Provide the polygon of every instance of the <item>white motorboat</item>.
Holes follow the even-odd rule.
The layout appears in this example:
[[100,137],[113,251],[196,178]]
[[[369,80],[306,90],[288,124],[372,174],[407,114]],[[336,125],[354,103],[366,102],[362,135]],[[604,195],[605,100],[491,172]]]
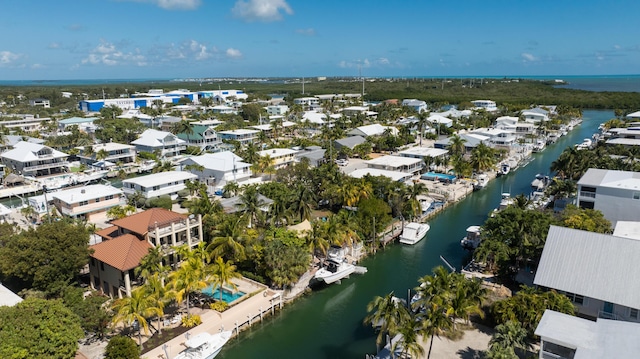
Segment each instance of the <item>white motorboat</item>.
[[419,201],[422,213],[428,212],[431,207],[432,206],[434,201],[433,198],[427,196],[421,195],[417,195],[417,200]]
[[400,243],[412,245],[417,243],[425,237],[430,228],[429,224],[424,223],[412,222],[408,222],[403,228],[403,230],[399,240]]
[[231,331],[224,331],[214,335],[204,332],[190,337],[184,344],[187,348],[178,354],[174,359],[213,359],[218,355],[222,348],[228,341],[231,337],[232,333]]
[[535,178],[531,183],[531,186],[534,191],[540,191],[544,190],[550,182],[550,180],[549,176],[546,176],[542,174],[537,174]]
[[356,266],[345,261],[339,262],[333,261],[335,260],[328,259],[325,263],[324,267],[320,268],[315,274],[313,278],[319,281],[323,281],[327,284],[331,284],[344,278],[355,272]]
[[511,168],[510,164],[507,162],[502,162],[500,166],[499,174],[503,175],[507,175],[510,172]]
[[532,151],[535,152],[540,152],[544,150],[545,146],[546,145],[544,141],[540,140],[538,140],[533,146]]
[[482,174],[478,175],[476,180],[474,183],[474,190],[478,190],[482,189],[487,186],[487,185],[489,181],[488,176],[485,174]]
[[590,149],[592,145],[592,140],[587,138],[585,138],[582,143],[576,145],[576,150],[579,150]]
[[462,247],[466,249],[476,249],[479,245],[481,241],[480,230],[481,232],[481,227],[476,225],[472,225],[474,226],[469,226],[466,230],[466,235],[460,242]]
[[494,211],[501,211],[511,205],[515,202],[515,199],[511,197],[510,193],[502,193],[501,196],[501,200],[499,204],[499,207]]

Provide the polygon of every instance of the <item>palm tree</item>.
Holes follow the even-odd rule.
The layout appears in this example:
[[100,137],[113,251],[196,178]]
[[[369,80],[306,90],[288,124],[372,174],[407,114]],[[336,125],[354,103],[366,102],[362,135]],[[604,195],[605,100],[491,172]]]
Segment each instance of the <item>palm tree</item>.
[[427,120],[430,114],[429,112],[424,111],[419,114],[419,119],[417,123],[420,139],[419,145],[422,146],[422,140],[424,136],[424,127],[427,123]]
[[156,173],[172,171],[174,166],[173,165],[170,160],[165,161],[159,160],[161,161],[157,161],[155,166],[153,167],[152,172],[152,173]]
[[433,340],[435,336],[439,337],[450,330],[453,324],[450,318],[451,310],[444,305],[442,297],[434,297],[425,308],[426,310],[419,314],[419,318],[423,323],[423,327],[420,334],[430,337],[429,351],[428,352],[427,359],[429,359],[433,344]]
[[493,353],[498,352],[505,352],[512,354],[511,358],[517,358],[514,350],[519,349],[528,350],[531,346],[527,339],[527,331],[520,322],[510,320],[495,327],[495,331],[489,343],[489,352]]
[[393,291],[383,297],[377,296],[367,305],[367,311],[369,314],[365,317],[364,322],[375,327],[379,326],[380,328],[376,341],[377,344],[381,344],[386,334],[391,334],[396,333],[398,329],[406,325],[407,322],[413,320],[407,308],[395,297]]
[[136,212],[136,208],[130,205],[127,205],[123,206],[115,206],[111,208],[107,211],[107,217],[111,219],[121,219],[127,217],[127,216]]
[[293,197],[294,200],[291,206],[292,211],[299,216],[300,221],[307,220],[311,219],[312,204],[315,203],[315,194],[310,187],[302,183],[299,183],[296,188]]
[[312,229],[308,232],[306,237],[307,245],[310,251],[314,255],[319,252],[324,256],[326,256],[327,250],[329,247],[329,242],[326,238],[323,228],[325,224],[317,219],[316,221],[312,222]]
[[481,142],[481,143],[472,150],[471,155],[471,164],[473,168],[476,172],[483,172],[491,168],[495,165],[497,161],[495,155],[495,151]]
[[145,282],[153,276],[158,275],[162,279],[169,269],[163,264],[163,259],[164,255],[162,247],[158,246],[150,249],[146,255],[140,260],[140,265],[136,267],[134,273],[145,280]]
[[236,266],[230,261],[224,261],[221,257],[217,257],[214,262],[212,272],[214,280],[214,287],[219,286],[220,301],[224,300],[223,299],[223,287],[226,285],[231,287],[235,290],[237,288],[236,284],[232,282],[232,278],[240,278],[241,276],[236,270]]
[[189,121],[184,118],[183,119],[173,125],[171,129],[171,132],[176,135],[181,134],[185,134],[187,143],[190,143],[189,138],[189,136],[194,134],[194,131],[193,126],[190,121]]
[[145,284],[141,287],[147,296],[155,303],[151,305],[159,309],[158,318],[158,326],[157,330],[161,335],[161,321],[164,314],[164,308],[168,303],[168,290],[164,283],[164,273],[156,273],[146,278]]
[[457,134],[452,135],[449,140],[450,154],[453,157],[460,156],[460,157],[464,155],[465,151],[465,144],[466,140],[462,138]]
[[112,304],[112,309],[116,313],[111,321],[115,324],[121,323],[127,326],[131,326],[136,320],[139,326],[138,333],[140,347],[142,347],[141,331],[144,330],[145,334],[149,335],[149,328],[146,318],[155,315],[162,316],[162,310],[156,306],[157,304],[154,299],[147,295],[147,293],[141,288],[137,288],[131,292],[131,297],[125,297],[117,300]]
[[245,222],[242,217],[234,216],[229,216],[224,218],[220,224],[212,231],[212,240],[206,250],[211,253],[212,256],[217,257],[219,256],[236,260],[236,261],[244,259],[245,255],[245,246],[249,240],[244,227]]
[[104,160],[109,156],[109,152],[103,148],[104,149],[100,149],[96,154],[96,160]]
[[186,312],[189,316],[189,311],[190,293],[201,290],[207,287],[209,284],[211,277],[201,259],[195,256],[190,256],[183,260],[178,269],[169,275],[169,283],[168,285],[171,290],[171,295],[179,303],[185,300],[186,304]]
[[420,334],[423,330],[422,323],[414,318],[411,318],[406,321],[397,329],[397,333],[401,335],[401,338],[392,345],[391,349],[391,353],[395,353],[398,347],[402,347],[402,357],[416,358],[420,358],[424,356],[424,348],[419,341]]
[[238,210],[244,214],[249,221],[248,226],[250,228],[252,228],[253,222],[257,224],[262,221],[264,214],[263,212],[266,205],[266,202],[261,198],[256,186],[247,186],[244,190],[240,197],[240,201],[237,205]]
[[240,187],[237,182],[233,181],[231,181],[226,183],[223,187],[223,192],[224,196],[228,198],[237,195],[240,189]]

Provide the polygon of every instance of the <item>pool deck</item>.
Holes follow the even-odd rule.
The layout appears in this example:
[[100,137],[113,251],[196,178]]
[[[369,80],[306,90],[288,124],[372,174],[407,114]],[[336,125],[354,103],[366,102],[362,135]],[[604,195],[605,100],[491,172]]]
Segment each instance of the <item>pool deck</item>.
[[[281,305],[282,292],[270,289],[258,283],[243,278],[233,282],[238,285],[238,290],[247,293],[252,293],[252,296],[231,307],[227,310],[221,313],[208,309],[203,310],[200,314],[202,320],[202,324],[188,331],[190,336],[196,335],[203,332],[214,334],[224,330],[232,330],[235,336],[237,332],[246,329],[254,323],[261,321],[263,317],[269,315],[274,310],[279,309]],[[162,346],[157,347],[146,353],[141,357],[152,359],[162,358],[166,359],[170,359],[174,357],[181,351],[185,349],[184,342],[187,340],[184,334],[165,343],[169,358],[166,357],[165,351]]]

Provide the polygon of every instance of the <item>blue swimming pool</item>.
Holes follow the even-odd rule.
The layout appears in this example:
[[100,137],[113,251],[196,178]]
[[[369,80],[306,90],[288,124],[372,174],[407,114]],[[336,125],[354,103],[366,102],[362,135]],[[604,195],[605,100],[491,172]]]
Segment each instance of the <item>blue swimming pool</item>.
[[[228,303],[230,303],[240,298],[246,294],[246,293],[240,291],[232,292],[225,289],[222,292],[222,300]],[[212,285],[211,285],[202,290],[202,293],[216,300],[220,299],[219,285],[214,289]]]
[[445,182],[454,182],[457,178],[457,176],[449,174],[439,173],[429,172],[425,172],[421,177],[422,179],[429,180],[437,180]]

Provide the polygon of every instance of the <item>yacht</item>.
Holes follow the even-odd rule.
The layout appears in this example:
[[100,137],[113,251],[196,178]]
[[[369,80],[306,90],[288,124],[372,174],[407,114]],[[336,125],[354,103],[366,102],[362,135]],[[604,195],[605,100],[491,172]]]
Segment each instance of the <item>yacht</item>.
[[538,140],[533,146],[532,151],[537,153],[543,151],[545,147],[545,142],[541,140]]
[[546,176],[542,174],[537,174],[535,178],[531,183],[532,190],[537,191],[543,191],[547,186],[550,182],[550,180],[549,176]]
[[504,175],[506,175],[510,172],[511,168],[510,164],[507,162],[502,162],[500,166],[499,174]]
[[187,348],[180,353],[173,359],[212,359],[216,357],[223,347],[231,337],[232,333],[231,331],[223,331],[214,335],[204,332],[190,337],[184,344]]
[[492,217],[498,212],[503,210],[514,203],[515,199],[510,196],[510,193],[502,193],[501,196],[501,200],[498,207],[493,211]]
[[434,201],[433,198],[427,196],[421,195],[417,195],[417,200],[419,201],[422,213],[426,213],[430,210],[432,206]]
[[587,138],[585,138],[582,143],[576,145],[576,150],[579,150],[590,149],[592,145],[592,143],[591,139]]
[[402,235],[401,233],[399,243],[412,245],[417,243],[425,237],[430,228],[429,224],[424,223],[412,222],[408,222],[403,228]]
[[327,284],[331,284],[348,276],[356,271],[356,266],[347,262],[345,257],[344,248],[333,246],[328,250],[327,259],[324,264],[324,266],[317,271],[314,276],[314,280],[322,281]]
[[485,188],[489,181],[488,178],[489,177],[485,174],[481,174],[477,176],[477,180],[475,181],[474,186],[473,185],[474,190],[479,190]]
[[472,225],[474,226],[469,226],[466,230],[467,234],[460,242],[462,247],[466,249],[476,249],[479,245],[481,241],[480,230],[481,232],[481,227],[476,225]]

